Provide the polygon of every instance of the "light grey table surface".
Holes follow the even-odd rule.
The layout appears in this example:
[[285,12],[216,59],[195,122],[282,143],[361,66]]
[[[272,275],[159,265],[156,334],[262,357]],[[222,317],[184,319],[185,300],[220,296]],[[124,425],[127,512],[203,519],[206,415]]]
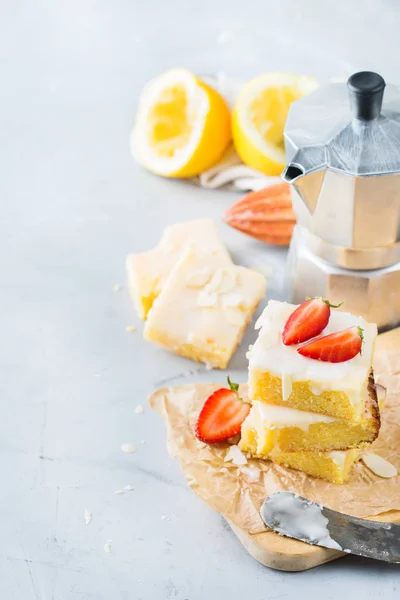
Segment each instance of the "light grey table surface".
[[[238,262],[245,264],[263,261],[273,266],[268,296],[279,298],[285,252],[259,245],[222,225],[220,215],[237,197],[227,192],[209,192],[151,176],[134,165],[127,144],[138,94],[146,80],[169,67],[182,65],[200,73],[223,72],[243,80],[268,70],[303,72],[321,78],[344,77],[361,68],[377,69],[390,81],[399,82],[400,8],[396,1],[300,1],[122,0],[3,0],[0,7],[1,93],[0,259],[1,263],[0,426],[1,491],[0,596],[2,600],[216,600],[225,596],[235,599],[272,600],[280,598],[315,599],[398,598],[399,568],[350,558],[305,573],[289,574],[268,570],[251,559],[222,520],[191,493],[176,461],[167,456],[165,430],[160,418],[146,407],[143,415],[134,414],[135,405],[146,403],[147,394],[166,383],[184,383],[191,363],[144,342],[125,285],[124,255],[153,247],[167,223],[208,215],[221,222],[221,234]],[[235,378],[246,379],[244,350],[255,335],[250,331],[228,370]],[[200,369],[190,380],[223,380],[226,374]],[[120,444],[134,442],[137,454],[122,454]],[[84,526],[84,508],[93,512],[92,524]],[[117,496],[114,491],[131,484],[135,491]],[[137,333],[126,333],[128,325],[138,326]],[[123,286],[119,294],[112,289],[117,282]],[[111,554],[102,549],[110,539]]]

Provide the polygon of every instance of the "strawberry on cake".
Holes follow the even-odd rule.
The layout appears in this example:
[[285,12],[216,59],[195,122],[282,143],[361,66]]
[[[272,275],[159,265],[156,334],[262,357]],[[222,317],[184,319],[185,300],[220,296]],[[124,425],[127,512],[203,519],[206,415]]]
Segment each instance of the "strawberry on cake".
[[351,314],[335,310],[322,297],[306,301],[298,307],[292,304],[270,301],[256,324],[256,328],[260,328],[258,339],[249,353],[249,383],[251,400],[348,419],[360,419],[364,414],[368,379],[371,368],[374,345],[377,334],[377,326]]

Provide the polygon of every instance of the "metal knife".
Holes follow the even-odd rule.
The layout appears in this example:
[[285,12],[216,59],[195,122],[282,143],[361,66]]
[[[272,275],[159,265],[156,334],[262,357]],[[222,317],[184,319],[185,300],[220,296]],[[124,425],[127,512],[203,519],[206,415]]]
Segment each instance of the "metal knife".
[[266,526],[282,535],[297,539],[307,543],[392,563],[400,563],[400,526],[390,522],[379,522],[353,517],[327,508],[290,492],[283,491],[273,494],[264,501],[259,512]]

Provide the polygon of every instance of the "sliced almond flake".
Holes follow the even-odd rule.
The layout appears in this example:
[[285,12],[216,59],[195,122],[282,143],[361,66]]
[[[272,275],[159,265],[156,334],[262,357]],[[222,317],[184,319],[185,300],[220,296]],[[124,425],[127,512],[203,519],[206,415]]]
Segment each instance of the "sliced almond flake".
[[384,458],[372,453],[362,455],[362,460],[367,467],[375,474],[380,477],[385,478],[390,478],[396,476],[398,473],[396,467]]
[[124,486],[123,490],[126,491],[133,491],[134,489],[131,485],[127,485],[125,486]]
[[215,307],[216,306],[218,302],[218,298],[216,293],[208,293],[205,288],[199,295],[197,300],[197,304],[202,307],[209,308]]
[[227,270],[223,270],[223,276],[222,281],[218,289],[219,292],[225,294],[237,288],[238,282],[238,277],[237,273]]
[[114,291],[118,292],[121,291],[121,285],[117,283],[116,285],[115,283],[113,287]]
[[203,268],[193,272],[189,274],[186,280],[186,285],[189,287],[204,287],[209,281],[211,276],[211,272],[209,268],[203,266]]
[[138,414],[142,414],[144,411],[144,409],[142,405],[137,405],[135,409],[135,413]]
[[210,280],[205,289],[206,292],[209,293],[218,291],[223,279],[223,270],[221,269],[217,269]]
[[135,446],[131,443],[124,443],[122,444],[121,445],[121,450],[125,453],[135,453],[136,451],[136,450]]
[[232,292],[234,293],[229,293],[222,296],[222,303],[224,307],[240,307],[244,305],[244,303],[245,299],[243,295],[238,293]]
[[241,327],[245,324],[245,318],[243,313],[238,309],[231,308],[227,308],[224,312],[228,321],[233,325]]
[[85,525],[89,525],[91,523],[92,519],[92,513],[87,509],[85,509],[84,513]]
[[136,331],[136,327],[132,326],[127,326],[126,329],[127,332],[131,333]]
[[116,495],[120,495],[124,494],[124,490],[120,489],[118,490],[117,490],[113,493]]
[[247,464],[247,460],[245,456],[237,445],[231,445],[227,453],[224,458],[224,462],[227,462],[232,461],[234,465],[241,466]]
[[106,542],[104,545],[104,552],[106,553],[110,553],[111,551],[111,546],[109,542]]
[[265,278],[267,278],[271,276],[274,270],[274,266],[268,263],[256,263],[254,264],[249,265],[249,269],[250,268],[257,271],[261,274],[265,276]]

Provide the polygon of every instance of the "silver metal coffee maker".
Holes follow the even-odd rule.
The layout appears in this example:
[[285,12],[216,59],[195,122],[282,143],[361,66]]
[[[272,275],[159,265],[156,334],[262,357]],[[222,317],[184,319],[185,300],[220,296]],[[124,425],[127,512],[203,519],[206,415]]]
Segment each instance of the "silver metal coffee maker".
[[386,84],[380,75],[370,72],[360,72],[351,76],[346,84],[333,84],[322,87],[292,105],[285,128],[285,144],[288,162],[282,177],[291,184],[293,206],[298,220],[288,254],[287,273],[288,294],[292,302],[301,303],[308,296],[324,296],[334,304],[344,302],[343,309],[377,323],[381,330],[392,327],[400,322],[400,88]]

